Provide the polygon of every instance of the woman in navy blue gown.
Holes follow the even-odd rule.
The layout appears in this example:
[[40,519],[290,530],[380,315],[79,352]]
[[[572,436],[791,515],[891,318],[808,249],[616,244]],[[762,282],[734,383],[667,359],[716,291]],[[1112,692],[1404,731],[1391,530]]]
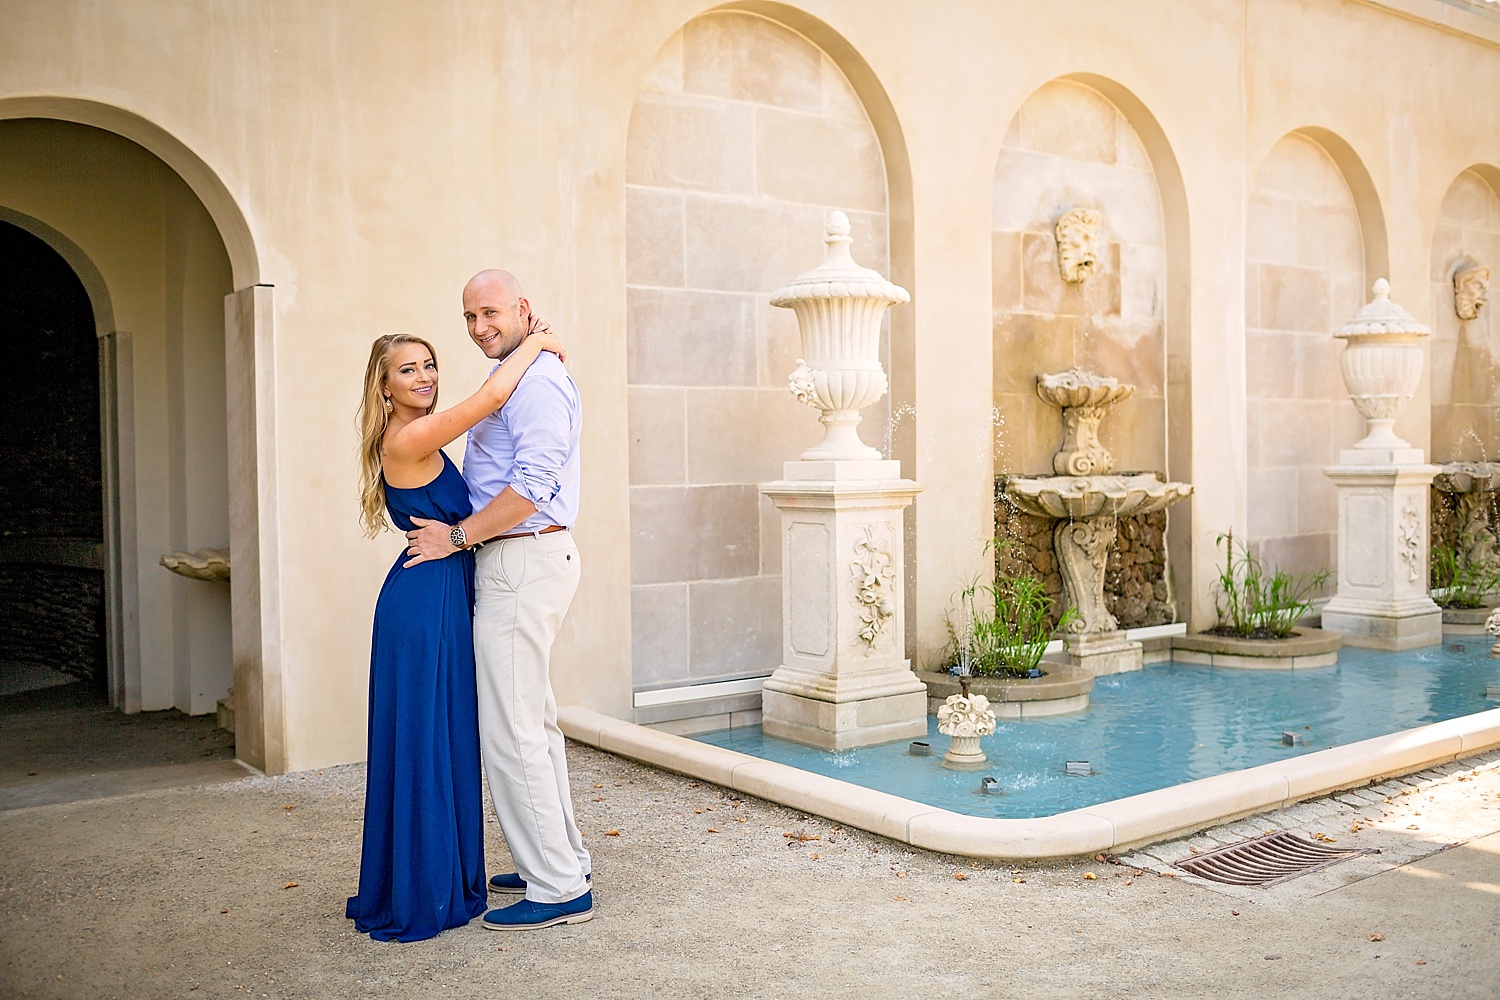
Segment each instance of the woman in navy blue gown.
[[[376,604],[371,655],[367,784],[359,888],[345,908],[358,930],[380,940],[414,941],[429,938],[482,914],[486,906],[480,752],[472,634],[473,558],[470,552],[405,568],[405,546],[386,577]],[[529,337],[474,395],[446,411],[435,412],[438,375],[435,353],[428,342],[403,333],[378,337],[371,350],[360,413],[362,522],[369,536],[387,527],[386,512],[398,530],[411,530],[413,516],[454,524],[471,513],[466,483],[441,448],[505,403],[527,366],[543,349],[562,354],[555,336],[539,333]]]

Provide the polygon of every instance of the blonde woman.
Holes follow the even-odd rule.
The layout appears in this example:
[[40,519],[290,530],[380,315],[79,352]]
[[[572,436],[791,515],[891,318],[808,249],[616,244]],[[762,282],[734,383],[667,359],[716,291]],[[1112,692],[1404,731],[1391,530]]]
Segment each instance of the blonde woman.
[[[421,941],[484,913],[486,901],[480,755],[472,632],[473,554],[405,566],[404,545],[383,585],[376,604],[371,655],[367,783],[359,889],[345,909],[359,931],[379,940]],[[438,368],[431,344],[408,334],[385,335],[373,342],[359,415],[362,523],[369,537],[388,527],[387,513],[398,530],[412,530],[414,517],[455,523],[471,513],[467,484],[441,448],[505,404],[528,366],[544,350],[563,356],[561,344],[537,321],[530,334],[474,395],[445,411],[436,411]]]

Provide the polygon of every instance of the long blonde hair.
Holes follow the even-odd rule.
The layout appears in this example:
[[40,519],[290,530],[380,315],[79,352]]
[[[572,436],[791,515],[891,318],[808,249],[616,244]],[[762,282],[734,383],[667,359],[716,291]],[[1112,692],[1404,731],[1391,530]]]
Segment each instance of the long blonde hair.
[[[373,342],[365,373],[363,393],[356,421],[359,435],[360,489],[361,523],[368,538],[389,527],[386,517],[386,500],[381,458],[383,439],[389,425],[390,413],[383,390],[389,374],[391,356],[398,347],[405,345],[420,345],[428,351],[435,366],[437,362],[435,350],[429,342],[413,335],[398,333],[380,336]],[[425,412],[430,413],[437,407],[437,393],[434,389],[431,403]]]

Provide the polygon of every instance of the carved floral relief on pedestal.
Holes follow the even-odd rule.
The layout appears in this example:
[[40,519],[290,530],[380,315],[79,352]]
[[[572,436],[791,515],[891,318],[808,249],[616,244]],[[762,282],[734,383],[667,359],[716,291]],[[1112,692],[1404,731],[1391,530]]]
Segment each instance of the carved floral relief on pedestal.
[[854,558],[850,565],[855,587],[855,602],[859,624],[856,633],[861,643],[873,649],[881,637],[887,633],[889,624],[895,614],[894,591],[895,566],[893,529],[889,523],[864,524],[860,539],[855,543]]
[[1421,537],[1423,529],[1421,513],[1412,497],[1408,496],[1405,503],[1398,528],[1398,542],[1400,559],[1407,570],[1408,582],[1413,584],[1420,583],[1423,564],[1421,556]]
[[1081,283],[1097,269],[1097,242],[1102,219],[1101,215],[1096,209],[1076,208],[1061,216],[1055,226],[1059,270],[1064,281],[1071,283]]

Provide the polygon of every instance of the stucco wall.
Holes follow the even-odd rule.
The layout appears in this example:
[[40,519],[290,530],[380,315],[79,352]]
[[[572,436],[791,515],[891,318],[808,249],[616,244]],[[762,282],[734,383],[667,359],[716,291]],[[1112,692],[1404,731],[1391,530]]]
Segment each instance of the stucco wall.
[[[276,647],[285,699],[286,769],[313,767],[363,756],[370,607],[398,540],[363,541],[356,526],[351,420],[369,340],[393,329],[431,335],[443,357],[445,387],[477,384],[486,366],[464,334],[457,297],[466,277],[485,265],[509,266],[575,349],[570,364],[585,400],[582,585],[558,646],[553,674],[560,700],[628,716],[633,692],[629,274],[631,113],[664,44],[713,4],[700,0],[600,4],[587,0],[455,0],[444,7],[410,4],[307,5],[289,0],[176,5],[140,0],[10,0],[0,38],[0,118],[22,113],[89,119],[138,138],[183,178],[218,225],[238,287],[273,284],[264,368],[267,468],[275,472]],[[958,584],[985,568],[994,464],[994,189],[1005,134],[1030,96],[1064,77],[1102,93],[1130,119],[1154,167],[1165,209],[1168,474],[1197,486],[1176,545],[1175,580],[1194,624],[1207,624],[1214,531],[1249,521],[1245,281],[1249,187],[1262,162],[1288,133],[1315,126],[1339,137],[1366,167],[1368,184],[1350,191],[1360,211],[1379,209],[1379,233],[1362,227],[1366,265],[1378,258],[1402,306],[1433,319],[1432,241],[1445,192],[1466,168],[1500,164],[1500,30],[1439,0],[1401,0],[1402,15],[1356,0],[1249,0],[1241,5],[1144,0],[1127,4],[820,0],[816,4],[744,3],[810,40],[841,70],[868,113],[885,162],[892,271],[913,291],[895,374],[916,406],[905,473],[925,486],[915,505],[911,628],[920,651],[942,644],[941,611]],[[763,273],[772,287],[816,260],[818,233],[788,232],[785,264]],[[1425,382],[1402,433],[1426,447],[1431,386]],[[66,172],[52,172],[48,197],[67,198]]]

